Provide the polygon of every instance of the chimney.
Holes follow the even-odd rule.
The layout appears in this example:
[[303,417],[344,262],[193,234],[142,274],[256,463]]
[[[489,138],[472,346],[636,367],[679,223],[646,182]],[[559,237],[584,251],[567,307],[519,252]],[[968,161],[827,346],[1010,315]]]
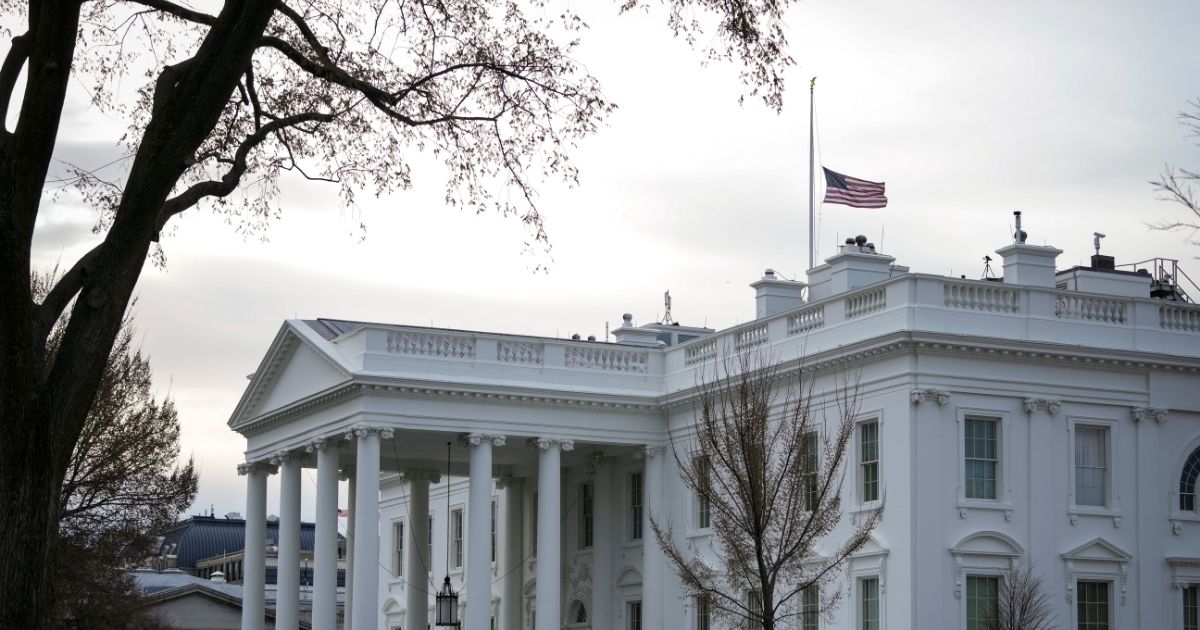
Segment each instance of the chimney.
[[1048,287],[1052,288],[1056,286],[1055,267],[1056,257],[1063,252],[1055,247],[1030,245],[1026,243],[1027,234],[1021,227],[1021,211],[1014,211],[1014,216],[1016,228],[1013,243],[995,251],[1003,258],[1004,283],[1009,284]]
[[756,319],[760,319],[799,307],[804,304],[803,294],[808,284],[803,282],[786,280],[778,277],[773,269],[766,269],[761,279],[749,285],[756,290]]
[[633,315],[626,312],[623,316],[622,326],[612,331],[616,343],[624,345],[630,345],[650,347],[656,347],[658,344],[657,336],[658,332],[654,329],[635,327],[633,324]]
[[844,245],[839,246],[839,253],[809,271],[810,290],[809,301],[819,300],[885,280],[897,273],[905,273],[909,268],[894,265],[895,257],[877,253],[874,245],[868,242],[865,236],[860,235],[853,238],[847,238]]

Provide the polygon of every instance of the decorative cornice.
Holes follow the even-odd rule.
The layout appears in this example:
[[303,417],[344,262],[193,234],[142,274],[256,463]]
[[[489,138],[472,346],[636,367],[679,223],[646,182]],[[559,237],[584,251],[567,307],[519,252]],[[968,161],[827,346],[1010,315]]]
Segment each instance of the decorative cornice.
[[1057,415],[1061,408],[1061,402],[1057,400],[1030,397],[1024,399],[1023,405],[1027,414],[1033,414],[1036,410],[1041,409],[1045,410],[1051,415]]
[[270,465],[279,466],[286,462],[298,460],[303,457],[303,448],[299,449],[288,449],[280,450],[271,455],[269,459]]
[[406,482],[411,481],[423,481],[431,483],[440,483],[441,479],[441,472],[435,469],[425,468],[414,468],[407,468],[403,473],[403,477]]
[[495,479],[496,488],[502,490],[512,488],[518,489],[523,486],[524,478],[520,477],[499,477]]
[[238,474],[243,476],[256,472],[263,472],[267,474],[273,474],[277,472],[277,466],[271,464],[267,462],[248,462],[236,465]]
[[565,451],[572,451],[574,448],[574,440],[568,439],[548,438],[543,437],[539,438],[533,438],[529,440],[529,444],[543,450],[549,449],[553,447],[558,447]]
[[489,440],[493,447],[503,447],[506,443],[506,436],[495,434],[473,433],[460,436],[460,440],[469,446],[478,446]]
[[1149,419],[1153,419],[1158,423],[1162,423],[1166,421],[1169,410],[1160,408],[1148,407],[1131,407],[1131,414],[1135,422],[1140,422]]
[[370,435],[376,435],[381,439],[391,439],[394,435],[394,429],[388,427],[364,425],[358,425],[349,429],[344,435],[345,441],[350,441]]
[[910,399],[913,404],[918,404],[923,401],[930,401],[935,402],[940,406],[944,406],[948,404],[950,400],[950,393],[932,388],[925,389],[914,389],[910,394]]
[[590,472],[595,472],[608,464],[615,459],[611,457],[605,456],[603,451],[597,451],[599,450],[591,452],[587,457],[587,467]]

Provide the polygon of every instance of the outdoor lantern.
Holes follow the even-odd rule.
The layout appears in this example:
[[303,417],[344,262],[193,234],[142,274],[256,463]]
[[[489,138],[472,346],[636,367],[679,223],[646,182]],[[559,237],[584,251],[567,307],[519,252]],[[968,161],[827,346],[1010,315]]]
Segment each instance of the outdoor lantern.
[[441,590],[436,595],[436,626],[459,626],[460,622],[458,618],[458,596],[452,588],[449,576],[446,576]]

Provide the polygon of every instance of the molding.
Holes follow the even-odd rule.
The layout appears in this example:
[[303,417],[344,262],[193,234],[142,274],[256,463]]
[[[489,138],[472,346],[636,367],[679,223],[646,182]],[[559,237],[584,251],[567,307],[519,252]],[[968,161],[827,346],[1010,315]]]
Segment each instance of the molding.
[[570,439],[565,439],[540,437],[538,438],[532,438],[528,440],[528,444],[536,447],[541,450],[545,450],[553,447],[557,447],[564,451],[570,451],[574,450],[574,440]]
[[950,394],[951,393],[933,388],[915,389],[910,392],[910,399],[913,404],[918,404],[924,401],[936,402],[940,406],[944,406],[950,403]]
[[1026,397],[1023,402],[1024,409],[1026,413],[1031,415],[1039,409],[1043,409],[1051,416],[1057,415],[1061,409],[1061,401],[1049,399]]
[[303,447],[300,448],[279,450],[270,456],[269,461],[273,466],[281,466],[284,462],[301,460],[305,451]]
[[402,476],[404,482],[417,481],[424,481],[435,484],[441,482],[441,472],[435,469],[427,468],[414,468],[408,468],[403,471]]
[[389,427],[364,425],[357,425],[345,431],[344,438],[347,441],[352,441],[356,438],[362,438],[373,434],[378,436],[381,439],[391,439],[394,435],[394,429]]
[[257,472],[264,472],[269,475],[277,472],[277,466],[267,462],[259,461],[261,462],[248,462],[237,465],[237,469],[238,475],[242,476]]
[[1131,407],[1131,414],[1135,422],[1140,422],[1144,420],[1152,419],[1160,424],[1166,421],[1169,410],[1167,409],[1151,407]]
[[504,490],[511,488],[515,489],[519,489],[523,487],[524,481],[524,477],[513,477],[498,477],[494,479],[497,489]]
[[497,434],[473,433],[460,436],[460,441],[465,444],[472,447],[478,446],[489,440],[493,447],[503,447],[506,443],[506,436]]

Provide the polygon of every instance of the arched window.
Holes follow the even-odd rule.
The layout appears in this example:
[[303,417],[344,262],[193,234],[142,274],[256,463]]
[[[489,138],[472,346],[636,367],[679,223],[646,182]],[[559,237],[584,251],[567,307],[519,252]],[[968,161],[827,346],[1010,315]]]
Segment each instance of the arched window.
[[1200,446],[1189,455],[1183,467],[1180,480],[1180,496],[1179,507],[1181,511],[1196,511],[1196,491],[1198,479],[1200,475]]

